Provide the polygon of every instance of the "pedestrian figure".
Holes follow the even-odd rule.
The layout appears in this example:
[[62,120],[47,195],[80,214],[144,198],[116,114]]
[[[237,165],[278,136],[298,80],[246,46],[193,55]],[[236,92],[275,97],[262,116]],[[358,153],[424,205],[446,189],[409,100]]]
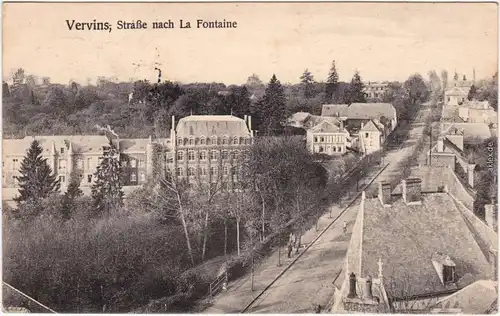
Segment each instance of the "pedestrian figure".
[[343,223],[343,231],[345,235],[347,232],[347,224],[345,220]]
[[315,313],[320,313],[321,311],[321,305],[320,304],[316,304],[315,311]]
[[291,255],[293,248],[291,243],[289,243],[288,246],[288,258],[291,258]]
[[298,255],[299,251],[299,250],[301,246],[301,236],[299,235],[296,239],[296,252]]

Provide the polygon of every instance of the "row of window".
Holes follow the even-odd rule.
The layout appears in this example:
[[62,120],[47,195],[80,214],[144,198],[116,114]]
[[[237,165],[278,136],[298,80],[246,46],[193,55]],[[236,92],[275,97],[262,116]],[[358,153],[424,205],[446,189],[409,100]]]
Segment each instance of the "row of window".
[[231,144],[236,145],[251,144],[251,138],[235,137],[232,138],[224,137],[221,139],[216,136],[211,136],[213,137],[207,138],[203,137],[199,138],[198,137],[194,138],[193,137],[189,138],[177,138],[177,145],[181,146],[182,145],[191,145],[189,146],[198,145],[221,145],[219,144],[226,145]]
[[[130,182],[137,182],[137,175],[134,173],[133,172],[130,176]],[[88,174],[86,178],[88,184],[92,183],[93,177],[93,175],[92,174]],[[145,182],[146,180],[146,178],[144,173],[140,173],[140,180],[141,182]],[[59,180],[61,183],[65,183],[66,179],[66,177],[61,175],[60,177],[59,175]],[[80,174],[80,178],[83,178],[83,176],[84,175]]]
[[342,153],[342,147],[338,146],[329,146],[323,147],[325,146],[319,146],[318,151],[319,153],[330,152],[337,152]]
[[[201,176],[208,176],[207,171],[211,172],[210,173],[211,176],[217,176],[218,174],[218,168],[216,167],[210,167],[210,169],[209,170],[205,167],[199,167],[198,170],[198,174]],[[236,176],[238,172],[238,168],[235,167],[223,166],[222,171],[222,175],[227,176],[230,174],[233,176]],[[187,175],[190,176],[195,176],[197,168],[193,167],[188,167],[187,170]],[[176,175],[179,176],[183,176],[184,174],[184,168],[179,166],[176,170]]]
[[315,136],[314,138],[314,142],[321,142],[336,143],[340,143],[344,141],[344,136]]
[[[224,161],[230,158],[233,159],[238,159],[239,157],[239,152],[235,151],[230,152],[226,150],[222,150],[224,151],[221,151],[221,157]],[[212,151],[208,151],[208,159],[211,160],[217,160],[219,155],[217,150],[210,150]],[[196,152],[193,150],[191,150],[187,152],[187,160],[190,161],[194,161],[196,156]],[[202,161],[208,160],[207,159],[207,151],[199,151],[198,154],[198,159]],[[180,161],[184,160],[184,151],[178,151],[177,154],[177,160]]]

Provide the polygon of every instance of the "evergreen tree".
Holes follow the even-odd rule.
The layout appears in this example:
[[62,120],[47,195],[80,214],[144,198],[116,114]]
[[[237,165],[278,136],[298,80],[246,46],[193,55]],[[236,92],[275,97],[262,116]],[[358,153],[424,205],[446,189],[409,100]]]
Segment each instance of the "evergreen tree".
[[344,97],[344,101],[345,100],[347,104],[358,103],[366,103],[366,95],[363,90],[364,90],[364,85],[362,81],[358,71],[356,71],[351,81]]
[[67,190],[62,199],[61,211],[63,219],[67,220],[71,218],[72,209],[74,208],[75,199],[83,195],[82,189],[81,191],[80,186],[80,177],[75,174],[71,174],[70,178],[70,182],[68,186]]
[[475,85],[473,84],[470,89],[468,95],[468,100],[470,101],[474,99],[476,95],[477,91],[477,89]]
[[328,100],[333,102],[335,98],[335,95],[338,89],[338,83],[339,77],[336,69],[335,60],[333,60],[331,68],[328,77],[326,81],[325,91],[326,93],[326,97]]
[[283,88],[280,82],[274,74],[273,75],[265,91],[265,93],[261,101],[257,105],[257,110],[253,112],[258,114],[260,117],[260,135],[269,135],[278,134],[282,131],[284,123],[286,119],[285,115],[286,107],[286,101]]
[[314,91],[314,80],[313,76],[310,71],[306,69],[300,78],[301,82],[301,87],[303,91],[304,97],[309,98],[313,97]]
[[21,163],[20,171],[21,175],[15,177],[19,184],[19,196],[13,199],[18,203],[18,205],[28,201],[37,201],[47,197],[52,193],[59,191],[60,184],[52,170],[47,162],[47,159],[42,158],[42,154],[43,150],[38,141],[34,140],[31,144],[27,154]]
[[94,176],[96,180],[91,189],[94,209],[96,215],[108,214],[113,210],[122,206],[123,206],[122,176],[122,172],[120,163],[118,150],[110,142],[110,148],[104,154],[102,161],[98,167]]

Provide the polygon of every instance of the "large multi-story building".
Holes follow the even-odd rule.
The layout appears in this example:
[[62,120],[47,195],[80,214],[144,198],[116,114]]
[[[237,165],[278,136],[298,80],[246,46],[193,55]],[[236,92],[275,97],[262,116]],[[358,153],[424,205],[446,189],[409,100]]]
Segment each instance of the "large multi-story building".
[[367,96],[368,98],[373,99],[382,99],[389,86],[389,83],[385,82],[380,83],[378,82],[369,82],[364,86],[363,91]]
[[186,179],[190,182],[210,182],[223,181],[225,185],[231,185],[238,181],[239,163],[244,152],[253,142],[253,132],[251,128],[251,117],[247,116],[243,119],[230,115],[192,115],[182,118],[175,126],[175,119],[172,117],[171,144],[171,150],[166,153],[167,165],[177,177]]
[[231,178],[231,183],[237,182],[237,168],[243,151],[253,143],[253,133],[251,129],[251,117],[240,118],[228,115],[201,116],[193,115],[180,119],[176,126],[172,116],[172,130],[169,138],[121,139],[112,133],[104,135],[27,136],[22,139],[4,139],[2,154],[2,200],[9,202],[18,194],[18,184],[15,177],[20,175],[19,168],[32,142],[37,139],[43,149],[42,157],[46,159],[61,184],[61,192],[65,191],[69,183],[71,175],[75,175],[81,179],[80,185],[83,192],[88,195],[95,180],[94,175],[105,153],[112,144],[119,150],[125,194],[150,180],[156,175],[168,169],[178,177],[205,182]]

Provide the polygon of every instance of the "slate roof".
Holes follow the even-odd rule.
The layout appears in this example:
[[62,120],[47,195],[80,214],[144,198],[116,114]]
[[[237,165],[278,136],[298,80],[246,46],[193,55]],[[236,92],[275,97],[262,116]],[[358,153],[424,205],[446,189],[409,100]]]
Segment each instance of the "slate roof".
[[360,131],[369,132],[383,132],[383,126],[382,124],[378,124],[372,120],[371,120],[363,126],[364,127],[360,129]]
[[463,131],[464,143],[469,142],[475,142],[475,139],[484,140],[493,136],[487,123],[444,123],[442,127],[443,127],[443,135],[447,135],[453,132],[454,128],[461,132]]
[[447,309],[454,308],[461,309],[461,313],[468,314],[485,314],[492,306],[497,309],[497,299],[498,295],[497,286],[497,282],[489,280],[479,280],[469,285],[455,293],[439,300],[431,309]]
[[377,198],[365,200],[363,220],[361,267],[362,276],[379,274],[377,262],[380,257],[383,262],[384,286],[389,296],[397,297],[402,295],[407,296],[429,294],[451,289],[442,284],[432,263],[432,256],[438,252],[448,255],[456,264],[457,288],[463,287],[477,280],[484,279],[490,275],[491,269],[484,255],[462,217],[460,212],[455,206],[452,198],[446,193],[434,193],[430,194],[422,194],[422,205],[407,205],[403,202],[401,197],[395,197],[391,207],[383,207]]
[[45,155],[50,153],[52,148],[52,142],[54,142],[55,147],[58,151],[62,148],[69,149],[69,144],[72,143],[72,148],[74,153],[102,152],[102,146],[106,146],[109,145],[109,141],[107,137],[103,135],[62,135],[58,136],[27,136],[22,139],[3,139],[2,144],[3,156],[12,155],[24,155],[29,148],[33,140],[38,140],[43,148]]
[[146,151],[146,147],[149,142],[149,138],[142,138],[140,139],[123,139],[119,140],[119,148],[121,153],[134,152],[144,152]]
[[468,91],[462,87],[453,87],[448,89],[447,89],[445,93],[446,95],[459,96],[466,96],[468,95]]
[[396,118],[396,111],[393,105],[388,103],[354,103],[350,105],[344,104],[327,104],[323,105],[322,110],[322,116],[336,116],[343,117],[354,119],[379,119],[383,116],[390,120]]
[[227,136],[250,137],[250,132],[244,120],[240,118],[230,115],[192,115],[180,119],[176,128],[177,135],[180,137],[199,136],[203,136],[207,137],[215,135],[220,137]]
[[331,133],[342,132],[349,133],[344,129],[340,129],[340,127],[329,121],[325,120],[310,129],[311,132],[316,133]]

